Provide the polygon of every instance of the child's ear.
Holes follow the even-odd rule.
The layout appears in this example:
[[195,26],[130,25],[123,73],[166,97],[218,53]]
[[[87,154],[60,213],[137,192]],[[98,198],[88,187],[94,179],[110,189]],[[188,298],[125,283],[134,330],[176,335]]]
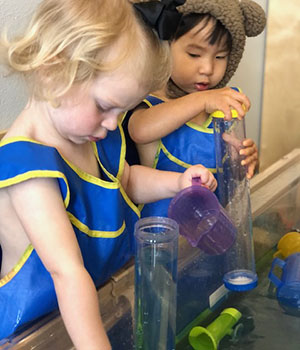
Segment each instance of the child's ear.
[[253,37],[258,35],[264,30],[266,23],[266,18],[264,10],[255,2],[251,0],[242,0],[239,2],[244,18],[244,24],[245,32],[248,37]]

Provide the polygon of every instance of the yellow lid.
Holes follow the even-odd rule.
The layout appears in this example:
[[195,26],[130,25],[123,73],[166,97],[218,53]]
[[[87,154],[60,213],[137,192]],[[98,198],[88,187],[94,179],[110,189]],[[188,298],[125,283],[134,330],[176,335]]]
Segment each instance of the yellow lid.
[[[216,118],[220,118],[220,119],[225,117],[223,112],[219,110],[216,111],[211,114],[212,117]],[[238,118],[238,114],[236,110],[232,109],[231,112],[232,119],[233,118]]]

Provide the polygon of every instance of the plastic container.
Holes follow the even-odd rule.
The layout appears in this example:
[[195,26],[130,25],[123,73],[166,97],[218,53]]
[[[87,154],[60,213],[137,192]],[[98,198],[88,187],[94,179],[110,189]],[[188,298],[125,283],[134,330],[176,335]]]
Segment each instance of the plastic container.
[[217,350],[220,340],[226,335],[231,335],[233,332],[233,326],[238,322],[242,315],[237,309],[231,308],[227,308],[221,312],[220,316],[217,318],[206,328],[198,326],[193,328],[189,334],[189,342],[193,349],[198,350]]
[[282,258],[284,259],[291,255],[292,254],[296,253],[300,253],[300,233],[296,231],[292,232],[290,232],[284,235],[279,241],[277,245],[277,249],[278,249],[276,253],[274,253],[274,257]]
[[200,184],[200,179],[194,178],[191,186],[178,193],[172,200],[169,206],[168,212],[168,216],[176,221],[179,226],[179,233],[184,236],[193,247],[197,247],[209,255],[217,255],[225,253],[233,244],[236,238],[237,231],[228,215],[222,207],[213,192]]
[[[300,253],[294,253],[284,260],[277,258],[274,259],[269,273],[269,278],[273,284],[277,287],[276,294],[279,305],[289,314],[300,317]],[[282,270],[281,278],[277,277],[273,272],[276,265]]]
[[246,176],[247,168],[241,165],[243,157],[238,153],[243,148],[242,143],[245,138],[245,127],[244,120],[238,120],[236,110],[232,114],[233,117],[231,121],[225,121],[223,112],[218,111],[212,114],[213,118],[215,142],[219,198],[220,202],[230,217],[237,230],[237,236],[235,242],[226,255],[224,282],[227,289],[235,291],[244,291],[252,289],[257,286],[257,275],[255,269],[255,265],[254,250],[252,234],[252,225],[249,182]]
[[175,350],[176,320],[176,302],[177,280],[178,224],[172,219],[160,217],[147,217],[139,220],[135,226],[136,249],[135,265],[135,350]]

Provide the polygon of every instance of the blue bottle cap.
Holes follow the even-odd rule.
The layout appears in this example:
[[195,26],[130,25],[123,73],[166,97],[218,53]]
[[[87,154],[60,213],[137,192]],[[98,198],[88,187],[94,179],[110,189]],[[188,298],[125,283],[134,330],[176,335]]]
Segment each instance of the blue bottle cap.
[[229,272],[224,275],[223,280],[225,286],[228,290],[235,291],[247,291],[252,289],[256,287],[258,282],[257,274],[252,271],[248,270],[235,270]]

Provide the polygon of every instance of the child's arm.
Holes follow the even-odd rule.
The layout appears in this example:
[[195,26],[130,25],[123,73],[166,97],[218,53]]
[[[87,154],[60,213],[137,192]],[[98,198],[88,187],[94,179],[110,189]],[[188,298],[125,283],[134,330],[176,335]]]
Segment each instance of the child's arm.
[[246,95],[227,87],[226,88],[196,92],[187,95],[146,109],[140,108],[135,111],[130,118],[128,126],[128,130],[133,141],[138,144],[146,144],[158,140],[172,132],[204,111],[210,113],[216,110],[221,110],[225,115],[225,119],[231,120],[231,109],[236,109],[240,118],[244,117],[245,113],[250,107],[250,102]]
[[97,294],[93,281],[84,266],[81,254],[74,231],[66,212],[56,180],[48,179],[34,179],[9,187],[9,193],[12,203],[29,238],[46,268],[50,273],[53,280],[61,314],[68,332],[77,350],[110,350],[111,348],[100,317]]
[[201,177],[201,183],[207,187],[212,191],[215,191],[217,184],[216,180],[213,175],[208,169],[201,165],[190,166],[184,173],[180,173],[171,171],[162,171],[144,166],[136,165],[129,167],[130,166],[126,163],[122,180],[122,184],[130,198],[136,203],[147,203],[156,201],[161,199],[174,197],[180,190],[192,185],[192,178],[197,177]]

